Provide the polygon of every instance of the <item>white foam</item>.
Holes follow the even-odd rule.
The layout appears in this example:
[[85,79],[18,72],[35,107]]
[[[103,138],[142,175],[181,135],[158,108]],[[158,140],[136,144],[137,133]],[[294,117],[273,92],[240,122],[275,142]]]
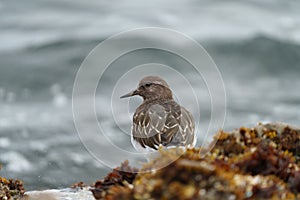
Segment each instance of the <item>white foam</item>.
[[64,92],[62,92],[62,89],[60,85],[58,84],[54,84],[51,88],[51,92],[53,96],[53,105],[56,107],[61,108],[59,107],[63,107],[68,104],[68,99]]
[[11,142],[9,138],[7,138],[3,137],[5,138],[0,138],[0,148],[6,148],[10,146],[11,144]]
[[41,151],[46,151],[48,147],[48,143],[50,142],[42,141],[31,141],[30,140],[29,145],[32,150]]
[[5,163],[7,164],[3,166],[9,171],[14,172],[20,172],[29,171],[33,170],[33,167],[29,161],[21,154],[17,152],[11,151],[10,152],[4,153],[0,155],[0,156],[1,163]]
[[55,107],[65,107],[63,106],[67,105],[68,101],[68,99],[65,94],[61,93],[57,94],[56,94],[53,99],[53,103]]
[[55,189],[50,190],[38,191],[31,191],[25,193],[29,196],[29,200],[43,199],[46,200],[90,200],[94,200],[94,198],[91,191],[89,191],[89,187],[85,188],[81,189],[83,190],[76,190],[68,188],[59,190]]
[[76,164],[81,165],[89,161],[87,159],[86,156],[78,154],[79,153],[70,153],[70,157]]

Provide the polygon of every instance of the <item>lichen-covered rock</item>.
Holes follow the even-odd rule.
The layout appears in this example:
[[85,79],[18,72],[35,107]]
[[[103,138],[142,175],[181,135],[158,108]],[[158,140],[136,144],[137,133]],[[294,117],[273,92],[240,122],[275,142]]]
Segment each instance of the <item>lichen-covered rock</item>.
[[0,200],[17,200],[21,199],[24,196],[25,190],[23,186],[23,182],[19,180],[15,180],[11,179],[8,180],[4,178],[0,177]]
[[[161,156],[146,164],[141,171],[148,173],[139,173],[133,172],[134,176],[129,176],[130,173],[125,176],[115,170],[99,184],[95,186],[99,192],[100,196],[93,195],[98,199],[179,199],[183,200],[196,199],[204,199],[208,200],[217,199],[247,200],[254,199],[296,199],[300,197],[300,130],[282,123],[275,123],[273,124],[260,124],[253,128],[243,128],[237,129],[230,133],[222,131],[216,134],[214,141],[210,147],[211,151],[205,155],[201,155],[201,152],[205,152],[205,149],[189,149],[181,155],[179,149],[171,149],[161,152]],[[160,167],[169,162],[172,163],[162,168]],[[132,178],[128,180],[124,179],[128,176]],[[128,169],[128,162],[126,166]]]
[[[206,200],[215,199],[275,199],[294,198],[294,194],[289,189],[287,184],[282,180],[272,175],[268,176],[264,176],[259,174],[254,175],[243,173],[234,163],[217,161],[216,158],[209,157],[209,155],[203,158],[195,158],[192,154],[198,154],[196,149],[188,151],[172,164],[153,173],[139,174],[134,182],[133,197],[135,199],[208,199]],[[159,159],[167,159],[163,157]]]
[[[138,171],[138,169],[132,168],[129,166],[129,162],[125,160],[125,162],[121,164],[121,166],[114,169],[113,172],[109,173],[104,179],[96,182],[91,190],[93,194],[96,199],[101,199],[105,197],[107,197],[108,199],[109,194],[113,191],[115,187],[122,186],[119,188],[123,188],[129,187],[130,183],[131,185],[132,183],[135,178]],[[125,193],[125,191],[123,195],[124,197]],[[117,190],[120,191],[122,190]]]

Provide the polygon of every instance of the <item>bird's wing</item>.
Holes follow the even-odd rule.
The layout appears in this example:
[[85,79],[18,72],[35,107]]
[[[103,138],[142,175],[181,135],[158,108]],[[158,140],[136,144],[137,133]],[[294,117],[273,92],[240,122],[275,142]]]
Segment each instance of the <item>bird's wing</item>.
[[174,102],[176,104],[170,104],[167,106],[167,118],[166,122],[164,126],[162,138],[163,138],[163,145],[167,146],[169,144],[173,141],[173,138],[176,133],[178,133],[180,125],[178,122],[180,121],[181,113],[180,106]]
[[193,145],[195,141],[194,130],[195,127],[193,117],[186,109],[175,102],[169,102],[164,105],[155,104],[139,112],[134,115],[132,133],[133,139],[140,143],[142,147],[146,148],[146,146],[156,149],[161,144],[164,146],[179,146]]
[[164,107],[158,104],[154,104],[143,110],[134,114],[133,123],[132,135],[134,139],[135,140],[140,143],[142,147],[146,148],[146,146],[148,146],[154,149],[157,149],[160,144],[163,144],[163,140],[162,135],[164,131],[168,113]]
[[178,138],[173,138],[174,142],[179,141],[177,142],[184,146],[189,145],[194,145],[195,139],[194,131],[195,127],[194,120],[190,112],[188,111],[183,107],[181,107],[180,111],[180,115],[177,114],[176,118],[179,125],[179,130],[180,134],[176,134],[176,136],[174,136]]
[[167,146],[180,146],[193,145],[195,140],[194,133],[194,129],[195,127],[193,118],[191,114],[186,109],[175,102],[173,101],[171,104],[170,101],[166,107],[168,112],[168,118],[165,125],[165,129],[163,130],[163,134],[164,133],[162,137],[165,142],[166,147]]

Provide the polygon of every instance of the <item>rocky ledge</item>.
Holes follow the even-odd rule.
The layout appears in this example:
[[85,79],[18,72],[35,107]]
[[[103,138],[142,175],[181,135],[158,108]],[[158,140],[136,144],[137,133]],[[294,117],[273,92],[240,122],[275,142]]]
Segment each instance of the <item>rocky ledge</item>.
[[[161,152],[161,156],[146,164],[141,171],[151,171],[147,173],[137,173],[136,169],[129,168],[127,161],[102,180],[95,183],[93,191],[95,199],[179,199],[204,199],[208,200],[221,199],[231,200],[254,199],[300,199],[300,129],[281,123],[275,123],[273,124],[260,124],[253,128],[242,128],[229,132],[220,131],[215,136],[211,151],[203,155],[200,154],[206,150],[197,148],[188,150],[178,158],[178,151],[173,149]],[[159,170],[161,163],[175,161]]]
[[[16,200],[23,196],[24,196],[25,190],[23,186],[23,182],[19,180],[14,180],[12,179],[8,180],[5,178],[0,177],[0,200]],[[0,168],[1,170],[1,165]]]
[[[130,167],[127,161],[90,187],[86,187],[83,183],[75,184],[72,191],[65,192],[64,197],[60,198],[58,194],[51,193],[51,199],[88,199],[92,198],[91,191],[95,199],[182,199],[203,199],[208,200],[219,199],[240,200],[245,199],[249,200],[254,199],[300,199],[300,129],[281,123],[274,123],[272,124],[261,124],[252,128],[247,128],[243,127],[230,132],[221,131],[215,135],[214,141],[210,147],[210,152],[203,154],[208,149],[193,148],[195,149],[189,149],[183,153],[177,149],[172,149],[161,151],[161,155],[157,158],[144,165],[142,169],[137,169]],[[24,194],[23,189],[20,185],[18,191],[12,194],[8,191],[15,191],[17,187],[7,187],[4,194],[10,194],[7,199],[16,199]],[[34,195],[41,195],[32,192],[28,192],[26,199],[34,199]],[[7,181],[1,181],[0,187],[9,185]],[[171,164],[161,168],[162,164],[171,162]],[[149,171],[145,173],[138,173],[142,171]],[[0,195],[4,192],[0,188]],[[63,191],[57,192],[61,195]],[[72,196],[68,196],[68,192]]]

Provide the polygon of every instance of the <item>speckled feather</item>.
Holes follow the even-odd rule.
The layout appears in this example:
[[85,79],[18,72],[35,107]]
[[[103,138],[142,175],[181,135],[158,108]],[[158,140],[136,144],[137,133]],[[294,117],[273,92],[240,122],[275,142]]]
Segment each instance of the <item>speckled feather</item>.
[[194,134],[194,121],[192,116],[186,109],[182,107],[172,99],[156,99],[152,101],[147,101],[140,105],[137,109],[134,115],[133,120],[133,124],[132,133],[133,139],[137,141],[142,147],[146,148],[146,146],[151,147],[149,148],[157,149],[160,144],[164,146],[193,146],[194,140],[195,139]]

